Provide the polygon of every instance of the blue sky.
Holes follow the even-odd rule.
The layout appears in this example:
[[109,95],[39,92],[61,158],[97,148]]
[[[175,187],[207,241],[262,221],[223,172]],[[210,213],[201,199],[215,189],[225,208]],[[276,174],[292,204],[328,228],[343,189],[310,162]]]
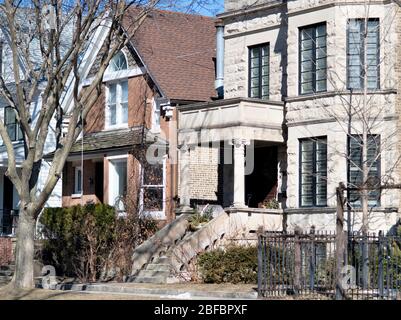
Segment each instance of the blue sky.
[[203,15],[214,16],[215,14],[223,12],[224,8],[224,0],[216,0],[216,4],[215,5],[210,7],[211,8],[205,8],[201,9],[199,13]]
[[[202,15],[213,16],[224,11],[224,0],[199,0],[192,2],[194,0],[179,0],[177,1],[167,1],[164,3],[162,0],[160,3],[160,7],[163,7],[163,4],[166,4],[165,9],[170,10],[175,10],[185,12],[197,13]],[[192,4],[189,8],[188,6],[191,2]]]

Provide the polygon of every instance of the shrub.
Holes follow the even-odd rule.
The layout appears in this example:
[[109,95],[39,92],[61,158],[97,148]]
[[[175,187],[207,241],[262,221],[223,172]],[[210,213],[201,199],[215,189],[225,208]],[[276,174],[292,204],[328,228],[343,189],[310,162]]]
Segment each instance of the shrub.
[[228,246],[225,250],[220,249],[200,254],[197,261],[203,282],[208,283],[257,283],[257,271],[258,267],[257,262],[257,247],[253,246],[241,247],[243,246]]
[[103,204],[90,204],[83,206],[76,206],[68,208],[46,208],[41,216],[42,232],[45,239],[43,243],[42,256],[43,263],[53,265],[58,275],[77,277],[83,282],[99,280],[105,271],[112,269],[121,272],[117,275],[120,279],[130,266],[131,262],[128,256],[132,255],[132,250],[139,244],[156,231],[156,223],[148,219],[140,218],[136,215],[131,214],[124,218],[118,218],[113,207]]
[[205,223],[209,222],[213,218],[211,214],[211,213],[208,212],[203,214],[199,212],[195,212],[195,213],[191,215],[188,221],[189,221],[189,228],[191,231],[195,231],[198,226]]

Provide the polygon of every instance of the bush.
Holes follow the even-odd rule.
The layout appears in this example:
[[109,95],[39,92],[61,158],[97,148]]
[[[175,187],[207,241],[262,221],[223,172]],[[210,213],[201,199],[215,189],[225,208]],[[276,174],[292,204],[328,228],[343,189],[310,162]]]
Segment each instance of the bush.
[[244,247],[240,246],[228,246],[225,251],[220,249],[203,253],[198,258],[198,265],[203,282],[208,283],[231,283],[235,284],[240,283],[250,283],[252,284],[257,283],[257,271],[258,267],[257,254],[257,247],[253,246]]
[[90,204],[83,206],[76,206],[68,208],[46,208],[41,216],[42,232],[45,239],[43,243],[42,256],[43,263],[53,265],[56,269],[57,275],[72,277],[78,277],[82,282],[95,281],[101,278],[104,273],[111,269],[119,272],[116,277],[120,277],[128,272],[131,263],[130,258],[133,249],[156,231],[156,223],[152,220],[139,218],[132,214],[125,218],[118,218],[113,207],[102,204]]

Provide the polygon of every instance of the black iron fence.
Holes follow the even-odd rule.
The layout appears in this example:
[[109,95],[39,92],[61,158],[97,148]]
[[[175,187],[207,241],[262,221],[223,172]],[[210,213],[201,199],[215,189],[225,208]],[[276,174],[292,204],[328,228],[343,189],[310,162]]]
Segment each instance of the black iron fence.
[[[370,234],[366,235],[357,234],[345,235],[346,243],[339,259],[336,248],[339,243],[335,233],[325,232],[316,232],[312,231],[307,233],[265,233],[259,235],[258,261],[259,265],[258,276],[258,289],[260,297],[271,298],[295,297],[302,298],[333,299],[337,298],[348,299],[401,299],[401,237]],[[343,261],[339,267],[337,261]]]

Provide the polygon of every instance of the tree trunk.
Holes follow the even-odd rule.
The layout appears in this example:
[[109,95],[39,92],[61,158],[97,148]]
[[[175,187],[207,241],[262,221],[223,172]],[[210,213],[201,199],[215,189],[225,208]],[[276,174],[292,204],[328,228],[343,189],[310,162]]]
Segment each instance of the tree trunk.
[[15,289],[30,289],[34,288],[33,272],[34,250],[34,235],[36,222],[34,218],[29,213],[27,210],[21,209],[20,211],[17,230],[16,259],[15,273],[13,280],[13,285]]

